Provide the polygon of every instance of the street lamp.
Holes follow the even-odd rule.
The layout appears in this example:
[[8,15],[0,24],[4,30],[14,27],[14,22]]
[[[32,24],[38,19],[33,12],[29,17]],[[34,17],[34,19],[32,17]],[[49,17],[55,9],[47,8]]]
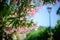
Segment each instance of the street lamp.
[[50,36],[50,40],[52,40],[52,36],[51,27],[51,11],[52,7],[50,6],[47,7],[47,8],[49,15],[49,24]]
[[49,26],[51,29],[51,11],[52,7],[50,6],[47,7],[47,8],[49,15]]

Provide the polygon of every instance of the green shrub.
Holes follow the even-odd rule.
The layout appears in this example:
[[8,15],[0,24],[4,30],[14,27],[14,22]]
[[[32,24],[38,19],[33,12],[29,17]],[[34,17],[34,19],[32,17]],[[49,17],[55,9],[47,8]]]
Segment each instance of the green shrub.
[[53,34],[55,34],[53,36],[54,40],[60,40],[60,19],[59,21],[58,19],[57,24],[53,30]]
[[42,28],[38,30],[33,32],[33,31],[29,33],[27,37],[26,36],[25,40],[47,40],[49,36],[48,33],[48,29],[46,28]]

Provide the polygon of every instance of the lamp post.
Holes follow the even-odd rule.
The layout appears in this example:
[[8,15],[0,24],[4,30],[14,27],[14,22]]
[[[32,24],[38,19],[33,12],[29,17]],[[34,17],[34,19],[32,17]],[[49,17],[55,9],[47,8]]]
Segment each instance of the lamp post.
[[51,11],[52,7],[50,6],[47,7],[47,8],[49,15],[49,26],[51,29]]
[[50,32],[50,36],[49,40],[52,40],[52,36],[51,27],[51,11],[52,7],[50,6],[47,7],[47,8],[49,15],[49,29],[50,27],[49,32],[50,30],[49,34]]

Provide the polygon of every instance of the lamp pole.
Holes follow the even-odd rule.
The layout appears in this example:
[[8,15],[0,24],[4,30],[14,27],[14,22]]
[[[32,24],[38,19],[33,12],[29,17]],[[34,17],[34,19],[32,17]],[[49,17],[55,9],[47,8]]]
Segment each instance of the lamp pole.
[[51,11],[52,7],[50,6],[47,7],[47,8],[49,15],[49,29],[50,27],[49,32],[50,30],[49,34],[50,32],[50,36],[49,40],[52,40],[52,36],[51,27]]
[[49,15],[49,26],[51,29],[51,11],[52,7],[50,6],[47,7],[47,8]]

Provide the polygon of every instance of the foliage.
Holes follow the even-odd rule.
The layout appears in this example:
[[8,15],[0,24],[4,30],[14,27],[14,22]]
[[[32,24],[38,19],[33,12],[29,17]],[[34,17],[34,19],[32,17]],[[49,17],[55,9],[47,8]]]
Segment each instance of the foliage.
[[59,36],[60,38],[60,19],[59,21],[58,19],[57,24],[54,29],[53,32],[54,35],[53,36],[54,40],[60,40]]
[[[30,27],[33,22],[32,20],[31,21],[27,20],[27,17],[29,17],[29,14],[27,13],[27,10],[28,8],[32,8],[32,5],[30,5],[30,1],[29,0],[26,1],[26,0],[10,0],[10,3],[9,0],[0,0],[0,38],[1,38],[1,40],[3,39],[3,37],[7,38],[6,40],[9,40],[10,37],[12,33],[13,34],[13,32],[16,32],[14,31],[17,27]],[[8,36],[9,38],[6,37]],[[26,16],[28,16],[26,17]],[[7,36],[6,36],[7,35]],[[10,35],[10,36],[9,35]]]
[[28,37],[24,39],[26,40],[48,40],[49,36],[48,32],[49,30],[48,29],[50,28],[42,28],[38,30],[33,32],[33,31],[26,36]]
[[60,15],[60,7],[59,7],[56,14]]

